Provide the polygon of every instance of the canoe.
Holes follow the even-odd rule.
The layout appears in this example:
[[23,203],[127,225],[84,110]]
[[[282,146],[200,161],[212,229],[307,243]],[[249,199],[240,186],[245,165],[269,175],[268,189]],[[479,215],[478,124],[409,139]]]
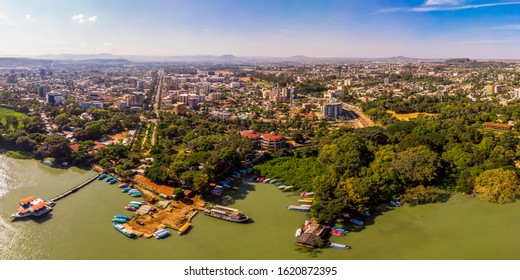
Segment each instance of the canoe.
[[350,247],[346,245],[338,243],[331,243],[330,247],[340,249],[350,249]]
[[400,207],[401,206],[400,202],[393,200],[392,201],[391,199],[390,204],[395,207]]
[[189,228],[192,225],[188,222],[186,223],[178,230],[178,234],[181,235],[185,233]]
[[117,223],[124,223],[128,221],[126,219],[118,218],[114,218],[113,217],[112,222]]

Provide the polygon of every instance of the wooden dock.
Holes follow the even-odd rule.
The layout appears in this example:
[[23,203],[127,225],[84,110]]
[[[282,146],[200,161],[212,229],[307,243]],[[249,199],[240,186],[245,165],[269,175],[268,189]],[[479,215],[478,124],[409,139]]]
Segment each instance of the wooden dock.
[[84,187],[93,181],[97,179],[100,174],[97,174],[92,177],[78,185],[63,193],[51,199],[51,200],[56,202],[57,201],[71,194]]

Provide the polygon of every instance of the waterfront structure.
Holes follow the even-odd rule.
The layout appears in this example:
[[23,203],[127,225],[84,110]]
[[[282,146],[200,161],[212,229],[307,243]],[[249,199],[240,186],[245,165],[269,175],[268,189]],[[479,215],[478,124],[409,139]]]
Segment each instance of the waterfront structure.
[[275,151],[284,148],[286,143],[285,138],[279,134],[274,132],[270,132],[272,133],[262,134],[260,144],[262,149],[265,150]]

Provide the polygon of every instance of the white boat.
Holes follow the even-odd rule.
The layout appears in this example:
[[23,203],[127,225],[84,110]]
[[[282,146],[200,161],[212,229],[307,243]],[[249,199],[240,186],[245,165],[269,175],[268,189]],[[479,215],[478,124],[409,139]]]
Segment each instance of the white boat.
[[296,230],[295,237],[299,237],[301,235],[302,231],[302,230],[303,229],[299,228]]
[[350,247],[346,245],[338,243],[331,243],[330,247],[340,249],[350,249]]

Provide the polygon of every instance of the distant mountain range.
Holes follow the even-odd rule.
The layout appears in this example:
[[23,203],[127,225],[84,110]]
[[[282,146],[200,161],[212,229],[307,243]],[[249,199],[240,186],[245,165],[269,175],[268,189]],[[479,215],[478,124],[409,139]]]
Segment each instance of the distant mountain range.
[[0,66],[8,67],[25,66],[38,66],[47,67],[53,64],[91,64],[114,65],[151,62],[174,63],[205,63],[218,64],[241,63],[308,63],[331,62],[414,62],[427,61],[431,62],[438,61],[461,62],[470,60],[466,58],[444,59],[434,59],[414,58],[401,56],[382,58],[357,58],[335,57],[309,57],[301,55],[286,57],[240,57],[229,54],[219,56],[207,55],[181,56],[149,56],[127,55],[115,55],[107,53],[101,53],[99,54],[47,54],[29,58],[23,57],[8,57],[4,58],[0,57]]

